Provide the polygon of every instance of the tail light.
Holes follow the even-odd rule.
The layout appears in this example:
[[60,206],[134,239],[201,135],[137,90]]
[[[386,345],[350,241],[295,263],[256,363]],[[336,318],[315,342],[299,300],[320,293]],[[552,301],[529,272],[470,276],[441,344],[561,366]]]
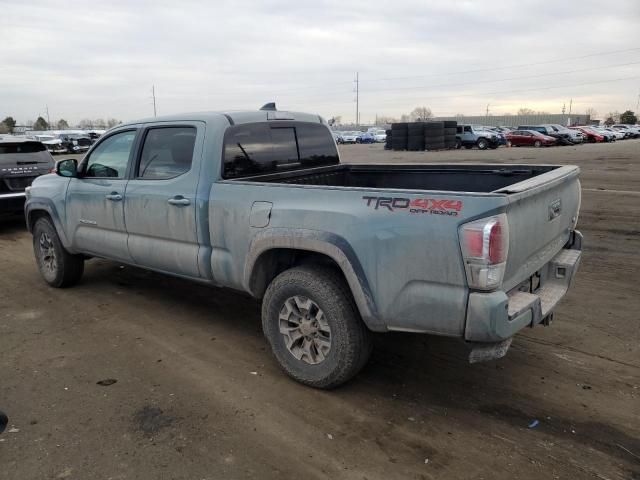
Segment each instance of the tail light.
[[505,270],[509,241],[509,235],[507,218],[505,214],[501,214],[462,225],[459,230],[459,236],[468,284],[470,288],[481,290],[492,290],[497,288],[501,285]]

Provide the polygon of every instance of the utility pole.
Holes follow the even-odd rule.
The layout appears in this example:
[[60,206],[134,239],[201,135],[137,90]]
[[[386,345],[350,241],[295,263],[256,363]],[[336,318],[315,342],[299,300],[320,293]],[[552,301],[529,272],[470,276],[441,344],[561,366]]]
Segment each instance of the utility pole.
[[569,115],[571,115],[572,111],[572,97],[570,100],[569,111]]
[[45,105],[47,120],[47,129],[50,129],[50,121],[48,105]]
[[153,101],[154,117],[158,116],[157,115],[156,104],[155,90],[155,86],[153,85],[152,85],[152,95]]
[[360,118],[359,115],[359,72],[356,72],[355,84],[356,100],[356,127],[358,127]]
[[486,117],[490,116],[489,115],[489,108],[490,104],[488,103],[486,107]]
[[562,112],[562,114],[565,114],[566,108],[566,103],[563,103]]

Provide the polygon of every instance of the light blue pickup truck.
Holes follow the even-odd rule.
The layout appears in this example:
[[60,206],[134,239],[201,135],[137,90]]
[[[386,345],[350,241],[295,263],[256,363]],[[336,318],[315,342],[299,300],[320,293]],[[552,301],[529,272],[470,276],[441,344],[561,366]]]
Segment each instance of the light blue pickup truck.
[[518,330],[550,322],[554,308],[569,288],[581,256],[581,234],[575,230],[581,198],[578,167],[545,165],[383,164],[341,164],[334,140],[325,120],[316,115],[278,111],[271,105],[259,111],[193,114],[149,119],[118,126],[104,134],[79,164],[73,159],[58,162],[54,174],[42,176],[28,189],[25,211],[39,271],[52,287],[68,287],[80,281],[86,260],[98,257],[210,284],[245,291],[262,301],[262,327],[278,362],[292,378],[317,388],[332,388],[352,378],[366,363],[371,351],[371,332],[400,331],[457,337],[468,343],[471,362],[503,357]]

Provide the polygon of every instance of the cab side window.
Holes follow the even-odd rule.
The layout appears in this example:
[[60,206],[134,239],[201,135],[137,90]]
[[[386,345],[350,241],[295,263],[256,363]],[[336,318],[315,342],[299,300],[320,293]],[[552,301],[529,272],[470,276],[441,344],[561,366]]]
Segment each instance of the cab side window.
[[124,178],[126,173],[126,169],[136,133],[135,131],[125,131],[113,135],[101,142],[91,153],[87,161],[84,171],[84,177],[95,178]]
[[170,179],[188,172],[191,168],[195,143],[196,131],[195,127],[161,127],[148,130],[144,142],[136,177],[142,179]]

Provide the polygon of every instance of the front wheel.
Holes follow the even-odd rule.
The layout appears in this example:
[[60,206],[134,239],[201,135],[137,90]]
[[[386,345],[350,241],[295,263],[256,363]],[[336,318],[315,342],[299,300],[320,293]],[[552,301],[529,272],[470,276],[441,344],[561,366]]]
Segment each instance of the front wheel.
[[336,387],[346,382],[358,373],[368,360],[372,347],[371,334],[362,321],[346,284],[338,273],[326,267],[310,265],[293,268],[278,275],[269,286],[263,299],[262,310],[263,331],[279,364],[286,373],[297,381],[313,387],[327,389]]
[[41,274],[45,281],[51,286],[58,288],[70,287],[76,284],[82,276],[84,269],[84,257],[77,255],[73,255],[65,250],[54,227],[49,218],[44,217],[37,220],[33,229],[33,245],[36,261]]
[[486,139],[482,139],[482,138],[477,141],[477,145],[478,149],[483,150],[484,150],[488,147],[488,143]]
[[533,145],[534,145],[534,147],[538,148],[542,146],[542,144],[540,140],[536,140]]

